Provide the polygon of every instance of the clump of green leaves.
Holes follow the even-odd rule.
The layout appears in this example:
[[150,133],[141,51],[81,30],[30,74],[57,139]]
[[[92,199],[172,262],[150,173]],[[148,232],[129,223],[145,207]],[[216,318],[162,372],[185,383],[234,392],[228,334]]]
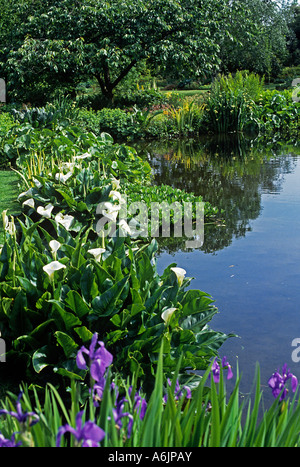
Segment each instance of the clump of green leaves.
[[285,90],[281,91],[273,90],[266,90],[261,96],[259,103],[259,108],[260,130],[263,135],[273,135],[276,133],[287,136],[298,135],[300,126],[300,103],[293,100],[293,90]]
[[224,133],[247,131],[257,131],[259,127],[259,123],[256,104],[263,90],[263,81],[255,74],[244,72],[237,72],[234,78],[230,73],[228,76],[220,75],[212,84],[210,95],[206,103],[206,107],[204,115],[204,127],[210,131],[221,134]]

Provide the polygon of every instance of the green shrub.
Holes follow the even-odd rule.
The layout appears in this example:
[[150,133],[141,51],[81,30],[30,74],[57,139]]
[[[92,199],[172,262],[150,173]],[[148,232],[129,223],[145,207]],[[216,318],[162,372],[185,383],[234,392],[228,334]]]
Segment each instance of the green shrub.
[[294,78],[299,78],[300,76],[300,65],[293,67],[285,67],[281,72],[278,77],[280,79],[287,80],[285,81],[289,80],[290,84]]
[[97,134],[104,132],[111,134],[114,139],[123,139],[134,138],[140,135],[140,130],[138,125],[135,121],[133,113],[117,108],[115,109],[105,108],[96,112],[89,110],[80,110],[78,118],[79,122],[81,122],[83,126]]
[[72,121],[76,121],[78,114],[78,109],[73,101],[67,97],[60,97],[55,99],[50,103],[43,107],[26,107],[21,110],[17,110],[13,109],[11,113],[19,123],[27,123],[36,128],[49,128],[51,129],[58,125],[68,124]]
[[284,90],[280,91],[274,90],[267,90],[262,93],[259,108],[260,132],[263,134],[274,134],[275,131],[283,135],[298,135],[300,124],[300,102],[294,102],[292,98],[292,90]]
[[13,118],[10,113],[6,112],[1,112],[0,115],[0,138],[6,135],[6,134],[10,129],[16,125],[16,124]]
[[167,100],[165,95],[157,90],[153,89],[144,90],[140,89],[136,90],[130,90],[120,95],[117,94],[114,101],[114,105],[121,108],[129,108],[136,107],[141,110],[145,109],[149,109],[155,106],[161,106],[167,103]]

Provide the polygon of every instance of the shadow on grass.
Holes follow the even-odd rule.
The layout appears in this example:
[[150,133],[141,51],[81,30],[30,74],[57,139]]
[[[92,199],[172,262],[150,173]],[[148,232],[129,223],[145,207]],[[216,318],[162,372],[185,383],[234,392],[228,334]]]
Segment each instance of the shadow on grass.
[[[8,215],[12,215],[20,212],[20,207],[17,201],[17,197],[19,193],[18,186],[19,178],[17,174],[10,170],[5,171],[0,171],[0,216],[5,209]],[[0,219],[0,244],[4,243],[3,242],[3,237],[4,233],[3,229],[2,216]]]

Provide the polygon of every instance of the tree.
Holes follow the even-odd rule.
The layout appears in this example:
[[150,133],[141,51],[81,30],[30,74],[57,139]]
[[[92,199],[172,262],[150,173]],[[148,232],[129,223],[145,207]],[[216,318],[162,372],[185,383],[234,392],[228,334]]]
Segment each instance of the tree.
[[222,46],[222,60],[224,72],[233,72],[237,70],[248,70],[262,75],[275,76],[279,73],[283,66],[288,54],[286,42],[286,36],[288,32],[288,15],[289,7],[281,2],[270,0],[243,0],[244,7],[250,28],[245,28],[240,21],[240,15],[238,5],[239,1],[235,2],[236,8],[232,9],[231,24],[231,30],[234,37],[239,39],[234,42],[226,39]]
[[[222,39],[228,32],[228,19],[232,1],[228,0],[106,0],[52,0],[24,2],[19,9],[18,3],[14,5],[16,16],[22,17],[17,37],[13,35],[11,42],[5,44],[2,56],[2,69],[6,76],[9,92],[21,95],[30,87],[43,83],[44,88],[48,90],[58,85],[74,86],[85,77],[96,77],[104,96],[111,100],[117,86],[137,64],[144,60],[180,77],[188,75],[199,76],[211,73],[219,66],[219,52]],[[20,16],[20,8],[24,11]],[[34,12],[31,5],[35,6]]]
[[292,17],[289,23],[289,33],[287,38],[288,40],[288,44],[289,56],[286,65],[291,66],[300,64],[300,5],[293,5],[291,9],[291,15]]

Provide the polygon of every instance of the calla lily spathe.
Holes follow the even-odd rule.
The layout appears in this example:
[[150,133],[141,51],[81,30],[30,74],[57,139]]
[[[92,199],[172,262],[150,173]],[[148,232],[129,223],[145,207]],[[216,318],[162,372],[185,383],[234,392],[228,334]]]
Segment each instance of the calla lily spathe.
[[94,257],[96,261],[100,262],[102,253],[104,253],[106,250],[103,248],[94,248],[96,249],[92,249],[88,250],[88,253],[92,254]]
[[61,243],[55,240],[51,240],[49,243],[50,248],[53,253],[56,253],[61,246]]
[[170,320],[173,314],[177,309],[178,308],[169,308],[165,310],[164,310],[162,314],[161,315],[162,319],[165,321],[166,325]]
[[66,230],[69,230],[74,220],[74,217],[69,215],[63,215],[62,213],[58,213],[55,217],[55,221],[60,224],[64,226]]
[[183,282],[184,278],[186,274],[186,270],[185,270],[182,268],[176,267],[172,267],[171,270],[176,274],[178,281],[179,285],[181,286]]
[[52,261],[52,262],[44,266],[43,265],[43,270],[47,273],[50,279],[51,279],[54,277],[54,273],[59,270],[65,268],[66,268],[66,266],[58,261]]
[[37,209],[37,212],[42,216],[47,218],[51,218],[51,214],[54,207],[52,204],[47,204],[45,207],[41,206],[40,205]]
[[21,204],[24,206],[28,206],[32,208],[34,208],[34,199],[32,198],[30,198],[28,199]]

